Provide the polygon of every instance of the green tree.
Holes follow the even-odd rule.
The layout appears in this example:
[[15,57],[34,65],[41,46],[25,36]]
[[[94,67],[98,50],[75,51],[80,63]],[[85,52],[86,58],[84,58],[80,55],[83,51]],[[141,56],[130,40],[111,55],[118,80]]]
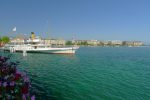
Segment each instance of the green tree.
[[2,40],[0,37],[0,42],[1,44]]
[[0,47],[2,44],[2,39],[0,37]]
[[88,45],[87,41],[83,41],[85,42],[81,42],[81,45]]
[[4,35],[1,39],[1,43],[2,42],[5,44],[9,42],[10,42],[10,41],[9,37],[5,36]]
[[109,40],[107,45],[109,46],[112,46],[111,40],[110,42]]
[[66,45],[73,45],[72,41],[68,41],[67,40]]
[[104,46],[104,43],[100,41],[98,44],[98,46]]
[[126,41],[123,41],[122,44],[124,46],[128,45],[127,44]]

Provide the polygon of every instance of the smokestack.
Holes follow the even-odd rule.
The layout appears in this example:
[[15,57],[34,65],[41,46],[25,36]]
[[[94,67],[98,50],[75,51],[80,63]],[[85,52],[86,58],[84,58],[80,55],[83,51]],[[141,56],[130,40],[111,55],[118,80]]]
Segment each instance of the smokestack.
[[34,32],[31,32],[31,38],[32,40],[35,39],[35,35]]

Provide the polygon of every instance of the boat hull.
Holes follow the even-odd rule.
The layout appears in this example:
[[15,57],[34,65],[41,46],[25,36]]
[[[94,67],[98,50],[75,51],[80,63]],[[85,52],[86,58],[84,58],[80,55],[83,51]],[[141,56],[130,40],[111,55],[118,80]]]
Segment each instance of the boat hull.
[[[44,51],[27,51],[27,53],[44,53],[57,54],[74,54],[75,52],[75,50],[60,50],[62,51],[58,50],[46,50]],[[20,52],[22,52],[21,50]]]
[[16,47],[13,47],[9,48],[3,48],[4,51],[15,52],[24,52],[24,51],[28,53],[43,53],[58,54],[74,54],[78,48],[76,47],[61,48],[35,48],[37,49],[33,48],[27,48],[21,47],[23,48],[18,47],[20,48]]

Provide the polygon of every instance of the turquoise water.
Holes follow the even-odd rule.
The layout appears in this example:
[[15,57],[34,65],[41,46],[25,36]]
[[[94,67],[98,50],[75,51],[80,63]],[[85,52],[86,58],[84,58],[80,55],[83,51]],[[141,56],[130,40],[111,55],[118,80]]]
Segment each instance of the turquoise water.
[[[32,85],[36,92],[37,100],[150,100],[150,48],[146,47],[138,47],[140,48],[135,47],[131,48],[125,47],[112,48],[110,47],[81,47],[75,55],[67,55],[45,54],[30,54],[26,57],[22,57],[22,53],[16,53],[12,55],[11,60],[19,60],[20,64],[19,69],[22,70],[26,70],[32,81]],[[0,54],[3,55],[9,55],[7,54]]]

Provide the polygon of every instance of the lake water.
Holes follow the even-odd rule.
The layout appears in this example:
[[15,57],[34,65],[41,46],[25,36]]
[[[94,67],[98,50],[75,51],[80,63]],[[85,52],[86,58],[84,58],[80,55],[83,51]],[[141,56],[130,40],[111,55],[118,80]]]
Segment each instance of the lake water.
[[[114,48],[110,47],[81,47],[76,53],[75,55],[68,55],[46,54],[41,54],[33,53],[35,54],[28,53],[28,57],[22,57],[22,53],[18,53],[12,54],[11,60],[16,60],[20,61],[19,70],[26,70],[32,82],[33,89],[36,91],[36,100],[150,100],[150,48],[146,47],[130,47],[132,48],[124,47],[118,47]],[[1,53],[1,55],[7,55],[10,53],[4,53],[6,54]]]

